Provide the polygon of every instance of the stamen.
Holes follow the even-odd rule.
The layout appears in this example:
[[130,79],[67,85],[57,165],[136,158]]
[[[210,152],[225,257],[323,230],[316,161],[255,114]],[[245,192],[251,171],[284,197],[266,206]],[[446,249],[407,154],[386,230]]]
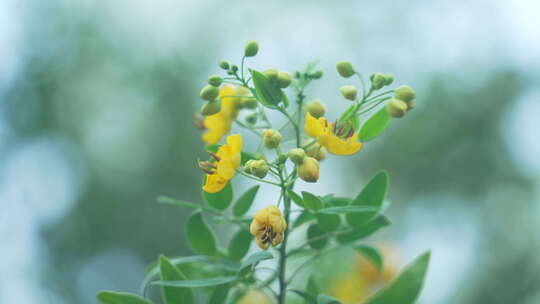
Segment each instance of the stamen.
[[351,125],[351,127],[349,131],[345,137],[346,139],[352,137],[354,133],[354,129]]
[[341,126],[337,132],[336,134],[337,136],[341,136],[343,134],[345,127],[345,125],[341,125]]
[[218,155],[212,152],[208,151],[206,152],[211,156],[217,161],[219,162],[221,159]]
[[195,127],[196,128],[201,130],[205,130],[207,129],[205,125],[204,124],[204,118],[200,115],[197,112],[193,117],[193,124]]
[[332,131],[335,135],[336,131],[337,123],[337,118],[336,120],[333,124],[333,128]]

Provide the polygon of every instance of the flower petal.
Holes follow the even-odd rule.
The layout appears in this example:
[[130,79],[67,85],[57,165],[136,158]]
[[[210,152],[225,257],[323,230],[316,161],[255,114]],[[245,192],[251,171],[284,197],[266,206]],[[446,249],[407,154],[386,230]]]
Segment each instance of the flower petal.
[[319,120],[314,117],[308,112],[307,111],[305,118],[305,128],[304,126],[305,131],[309,136],[313,138],[317,138],[319,136],[324,134],[325,132],[324,124],[325,122],[324,118],[321,117]]
[[357,140],[359,134],[355,133],[351,138],[344,140],[332,134],[325,135],[320,137],[319,140],[320,144],[326,147],[330,153],[337,155],[351,155],[356,153],[362,148],[362,143]]
[[228,180],[225,179],[221,177],[217,174],[208,174],[210,175],[206,175],[206,181],[204,186],[203,187],[203,191],[207,192],[208,193],[216,193],[221,191],[227,184]]

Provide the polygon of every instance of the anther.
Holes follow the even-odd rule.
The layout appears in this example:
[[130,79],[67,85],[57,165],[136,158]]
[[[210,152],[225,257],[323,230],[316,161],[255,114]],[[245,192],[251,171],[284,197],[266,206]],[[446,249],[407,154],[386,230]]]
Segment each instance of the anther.
[[206,152],[211,156],[217,161],[219,162],[221,159],[218,155],[212,152],[208,151]]

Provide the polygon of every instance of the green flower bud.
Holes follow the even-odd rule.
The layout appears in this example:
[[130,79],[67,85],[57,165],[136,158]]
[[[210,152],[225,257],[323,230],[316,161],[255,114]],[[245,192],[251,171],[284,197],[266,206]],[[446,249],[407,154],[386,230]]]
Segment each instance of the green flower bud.
[[415,97],[415,92],[411,87],[406,85],[402,85],[395,90],[395,98],[403,101],[406,102],[413,100]]
[[288,154],[287,154],[290,160],[297,165],[301,165],[303,162],[306,156],[306,154],[304,150],[300,148],[296,148],[288,151]]
[[385,81],[384,85],[389,85],[393,83],[394,79],[394,78],[393,74],[390,73],[385,75]]
[[408,108],[407,104],[403,101],[398,99],[391,99],[388,103],[386,107],[387,111],[391,117],[398,118],[399,118],[403,117],[406,113]]
[[201,89],[200,93],[200,97],[204,100],[208,101],[212,101],[216,99],[217,98],[219,94],[219,89],[216,87],[211,85],[207,85]]
[[264,75],[271,81],[273,81],[277,80],[278,76],[278,71],[276,69],[273,68],[269,69],[268,69],[261,73]]
[[414,101],[412,100],[410,100],[406,102],[407,106],[407,111],[408,111],[414,108]]
[[345,78],[348,78],[354,75],[355,73],[354,69],[351,63],[347,61],[341,61],[336,64],[336,67],[339,74],[340,75]]
[[255,41],[250,41],[245,45],[244,54],[247,57],[252,57],[256,55],[258,53],[259,47],[258,43]]
[[238,66],[236,65],[232,65],[231,68],[231,70],[233,73],[238,71]]
[[202,106],[200,113],[204,116],[214,115],[214,114],[218,113],[221,109],[221,103],[217,100],[212,100],[214,101],[210,101]]
[[310,75],[312,79],[320,79],[323,75],[323,71],[321,70],[317,70]]
[[222,83],[223,79],[218,75],[213,75],[208,78],[208,84],[209,84],[215,87],[219,87]]
[[294,73],[294,77],[297,79],[300,79],[302,75],[300,71],[296,70]]
[[287,155],[284,154],[280,154],[278,157],[278,163],[281,164],[285,163],[287,159]]
[[245,119],[248,124],[252,125],[256,124],[258,118],[258,114],[256,113],[251,113],[253,114],[247,115]]
[[351,85],[345,85],[347,86],[343,86],[339,89],[342,94],[344,98],[352,101],[356,100],[357,96],[357,92],[358,94],[356,87]]
[[262,153],[258,152],[254,154],[254,158],[258,160],[267,160],[267,157]]
[[258,101],[253,97],[249,96],[247,97],[242,97],[241,101],[243,109],[244,108],[250,109],[254,109],[257,107],[258,103]]
[[262,133],[264,146],[270,149],[273,149],[279,146],[281,139],[281,135],[278,130],[272,129],[265,129]]
[[326,149],[318,144],[319,143],[317,143],[313,145],[306,151],[306,155],[310,157],[312,157],[319,161],[323,161],[326,157]]
[[317,181],[319,178],[319,162],[314,158],[310,157],[306,157],[301,165],[297,168],[298,176],[303,180],[307,182],[313,183]]
[[254,160],[250,169],[251,174],[255,175],[257,177],[262,178],[266,177],[267,174],[269,170],[269,167],[266,161],[264,160]]
[[252,159],[250,160],[248,160],[245,164],[243,168],[243,171],[249,174],[251,174],[251,171],[256,161],[257,160]]
[[286,72],[279,72],[277,78],[277,83],[280,88],[287,88],[292,82],[292,77],[290,73]]
[[384,75],[380,73],[375,73],[373,76],[372,83],[372,87],[375,89],[380,89],[385,85],[386,79],[385,75]]
[[306,112],[309,112],[313,117],[318,118],[323,117],[326,111],[325,107],[321,104],[319,100],[314,100],[312,101],[306,105]]
[[219,67],[224,70],[228,70],[230,67],[229,63],[227,61],[223,61],[223,60],[219,62]]

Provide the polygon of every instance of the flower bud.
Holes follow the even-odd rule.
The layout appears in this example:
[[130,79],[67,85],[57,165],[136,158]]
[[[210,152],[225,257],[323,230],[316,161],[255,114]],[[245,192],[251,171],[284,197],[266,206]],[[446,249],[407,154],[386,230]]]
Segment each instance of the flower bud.
[[260,152],[257,152],[253,155],[256,160],[267,160],[267,158],[264,154]]
[[213,75],[208,78],[208,84],[213,86],[215,87],[219,87],[221,84],[223,80],[222,79],[219,75]]
[[234,73],[238,71],[238,66],[236,65],[232,65],[231,67],[231,71]]
[[247,115],[245,119],[248,124],[252,125],[256,124],[258,118],[258,114],[257,113],[253,113],[249,115]]
[[262,133],[264,146],[270,149],[273,149],[279,146],[281,139],[281,135],[278,130],[272,129],[265,129]]
[[261,73],[269,79],[267,80],[273,81],[277,80],[278,76],[278,71],[276,69],[273,68],[269,69],[268,69]]
[[395,118],[399,118],[404,116],[407,111],[408,107],[406,103],[404,101],[397,99],[391,99],[388,103],[386,107],[389,114],[391,116]]
[[373,76],[372,83],[372,87],[375,89],[380,89],[384,86],[386,81],[386,77],[383,74],[379,73],[375,73]]
[[406,102],[407,106],[407,111],[408,111],[414,108],[414,102],[415,101],[411,100]]
[[298,168],[297,171],[300,178],[307,182],[313,183],[317,181],[319,178],[319,162],[314,158],[310,157],[306,157],[303,162]]
[[343,86],[339,89],[342,94],[344,98],[352,101],[356,100],[357,96],[357,92],[358,94],[356,87],[355,87],[351,85],[345,85],[347,86]]
[[411,87],[406,85],[402,85],[395,90],[395,94],[394,96],[395,98],[403,101],[406,102],[413,100],[415,97],[415,92]]
[[280,88],[287,88],[292,82],[292,77],[290,73],[286,72],[279,72],[277,78],[277,83]]
[[214,115],[214,114],[218,113],[221,109],[221,104],[219,101],[215,100],[208,102],[201,107],[200,113],[204,116]]
[[393,83],[394,79],[394,78],[393,74],[390,73],[385,75],[385,80],[384,85],[389,85]]
[[229,63],[226,61],[222,61],[224,60],[220,61],[218,65],[219,65],[220,68],[224,70],[228,70],[230,67]]
[[338,72],[342,77],[347,78],[351,77],[355,72],[353,67],[351,63],[347,61],[341,61],[337,63],[336,66]]
[[306,156],[306,154],[304,150],[300,148],[295,148],[290,150],[289,150],[287,154],[290,160],[297,165],[301,165],[303,162]]
[[245,46],[244,52],[244,56],[248,57],[252,57],[254,56],[258,53],[259,47],[258,43],[255,41],[249,41]]
[[306,112],[309,112],[313,117],[318,118],[323,117],[326,111],[325,107],[321,104],[319,100],[314,100],[312,101],[306,105]]
[[212,101],[216,99],[219,94],[219,89],[216,87],[211,85],[207,85],[201,89],[200,93],[200,97],[204,100],[208,101]]
[[310,75],[312,79],[320,79],[323,75],[323,71],[321,70],[317,70]]
[[285,163],[288,157],[286,157],[288,156],[284,154],[280,154],[278,157],[278,163],[281,164]]
[[254,165],[254,162],[257,160],[252,159],[250,160],[248,160],[245,164],[243,168],[243,171],[249,174],[251,174],[251,171]]
[[243,97],[241,100],[242,108],[253,109],[255,109],[256,108],[258,104],[257,100],[253,97],[249,96],[250,97]]
[[259,178],[265,178],[269,170],[269,166],[265,160],[254,160],[252,164],[250,169],[250,173]]
[[307,150],[306,153],[309,157],[312,157],[319,161],[323,161],[326,157],[326,149],[323,147],[319,145],[321,144],[316,143]]

